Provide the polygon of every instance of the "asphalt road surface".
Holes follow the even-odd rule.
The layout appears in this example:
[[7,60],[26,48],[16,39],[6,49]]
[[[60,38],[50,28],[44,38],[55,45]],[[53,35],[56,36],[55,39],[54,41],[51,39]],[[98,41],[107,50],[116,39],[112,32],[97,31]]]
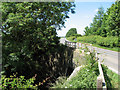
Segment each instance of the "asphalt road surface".
[[[97,54],[98,52],[98,57],[101,62],[114,72],[120,75],[120,52],[113,51],[99,48],[91,46],[88,46],[92,51],[93,49],[96,50]],[[60,44],[61,43],[65,44],[65,40],[67,40],[65,38],[61,38],[60,40]],[[78,46],[83,46],[81,44]]]

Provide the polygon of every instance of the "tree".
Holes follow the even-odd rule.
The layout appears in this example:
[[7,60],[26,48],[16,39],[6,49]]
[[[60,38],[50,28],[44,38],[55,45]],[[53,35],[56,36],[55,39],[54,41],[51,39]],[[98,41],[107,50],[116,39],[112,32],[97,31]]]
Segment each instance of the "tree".
[[107,15],[106,19],[107,17],[106,24],[107,36],[119,36],[120,34],[120,17],[119,19],[120,15],[120,2],[117,2],[116,0],[115,4],[111,4],[113,5],[107,10]]
[[99,7],[101,8],[98,8],[98,11],[93,20],[93,23],[90,24],[90,28],[86,27],[85,28],[85,34],[88,35],[100,35],[101,31],[101,29],[100,29],[102,24],[103,14],[104,16],[104,11],[103,7]]
[[90,33],[89,27],[87,26],[86,26],[84,31],[86,36],[88,36]]
[[73,35],[77,34],[77,29],[76,28],[72,28],[66,33],[66,37],[75,36]]
[[100,28],[102,24],[103,14],[104,16],[104,11],[103,7],[99,7],[101,8],[98,8],[98,11],[93,20],[93,23],[91,25],[91,27],[90,27],[93,34],[94,35],[100,35],[101,32]]
[[[49,56],[50,58],[51,53],[55,53],[56,48],[57,48],[59,43],[59,39],[57,36],[56,29],[60,29],[64,24],[66,18],[69,18],[68,13],[68,12],[72,11],[70,12],[74,13],[74,7],[75,7],[74,3],[70,2],[23,2],[22,3],[16,2],[11,2],[7,3],[3,2],[2,7],[2,26],[3,52],[2,56],[3,55],[2,62],[4,74],[9,75],[15,72],[17,72],[22,75],[26,75],[33,76],[33,73],[29,73],[32,71],[36,73],[33,69],[37,67],[35,66],[39,65],[39,71],[41,79],[45,78],[47,75],[51,73],[51,69],[50,66],[52,61],[49,61]],[[44,67],[44,71],[42,70]],[[38,64],[36,65],[33,64]]]
[[120,15],[120,1],[116,1],[111,7],[107,9],[106,13],[105,14],[103,8],[99,8],[99,9],[93,20],[93,24],[92,22],[89,29],[87,28],[85,28],[85,34],[88,35],[92,34],[93,35],[99,35],[104,37],[111,36],[119,36],[120,34],[120,17],[119,19]]

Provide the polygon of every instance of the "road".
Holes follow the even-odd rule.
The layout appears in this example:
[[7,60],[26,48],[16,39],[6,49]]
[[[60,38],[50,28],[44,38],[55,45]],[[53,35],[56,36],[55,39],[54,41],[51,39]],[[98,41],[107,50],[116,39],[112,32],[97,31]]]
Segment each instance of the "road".
[[[99,60],[105,65],[114,72],[120,75],[120,69],[119,71],[120,67],[120,63],[119,65],[120,61],[119,62],[120,58],[120,52],[117,52],[109,50],[104,49],[91,46],[88,47],[91,49],[95,49],[98,54],[99,52],[98,56]],[[59,42],[64,44],[66,39],[65,38],[61,38],[60,40],[61,41]],[[81,45],[82,44],[78,45],[81,46]],[[103,61],[104,62],[102,62],[102,61]],[[118,70],[118,68],[119,68],[119,69]]]

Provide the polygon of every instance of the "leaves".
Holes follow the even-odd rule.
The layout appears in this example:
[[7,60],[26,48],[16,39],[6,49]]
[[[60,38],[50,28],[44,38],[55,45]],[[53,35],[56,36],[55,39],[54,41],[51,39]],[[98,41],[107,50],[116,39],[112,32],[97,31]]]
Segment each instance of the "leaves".
[[76,28],[72,28],[66,33],[66,37],[69,37],[74,35],[78,33],[77,32]]
[[35,78],[25,79],[25,77],[24,76],[16,77],[16,75],[10,75],[10,77],[9,78],[4,75],[2,75],[2,80],[1,78],[2,84],[3,85],[0,85],[1,88],[4,89],[8,89],[9,86],[9,90],[11,88],[15,88],[13,89],[18,88],[30,88],[34,89],[37,87],[33,85],[33,84],[35,80]]
[[111,4],[113,5],[109,8],[108,8],[106,12],[104,14],[103,8],[99,8],[99,9],[93,20],[93,24],[92,22],[91,25],[89,28],[85,28],[85,35],[99,35],[104,37],[111,36],[119,36],[120,34],[119,30],[120,28],[120,17],[119,19],[120,15],[120,2],[117,2],[116,0],[115,4]]
[[[42,74],[39,78],[39,80],[46,77],[47,74],[55,73],[51,70],[53,63],[49,59],[50,55],[55,53],[58,48],[59,44],[59,37],[57,37],[57,33],[56,30],[63,27],[66,19],[66,18],[70,17],[68,15],[69,11],[74,8],[74,3],[70,2],[8,2],[3,2],[2,7],[2,31],[3,29],[2,36],[3,41],[2,44],[3,53],[2,56],[2,63],[3,67],[7,67],[9,66],[9,69],[3,68],[4,74],[9,75],[14,72],[19,72],[20,74],[28,76],[27,78],[28,78],[34,74],[30,72],[35,72],[35,70],[40,73]],[[39,69],[38,70],[36,66],[37,63],[39,67]],[[44,71],[41,70],[44,68]],[[4,66],[7,65],[9,65],[8,66]]]

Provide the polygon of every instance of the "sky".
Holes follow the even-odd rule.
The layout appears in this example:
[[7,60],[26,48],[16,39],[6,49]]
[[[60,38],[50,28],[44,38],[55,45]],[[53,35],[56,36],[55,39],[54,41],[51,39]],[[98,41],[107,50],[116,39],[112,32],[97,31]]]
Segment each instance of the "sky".
[[77,29],[77,33],[80,34],[84,35],[84,29],[86,26],[90,26],[90,24],[92,21],[94,17],[97,12],[99,7],[103,7],[105,12],[106,12],[107,8],[110,8],[111,6],[114,2],[82,2],[76,1],[75,4],[76,4],[75,11],[77,13],[73,14],[69,13],[70,19],[69,17],[65,23],[65,27],[67,28],[62,28],[62,30],[58,30],[57,32],[58,36],[65,36],[69,29],[71,28],[75,28]]

